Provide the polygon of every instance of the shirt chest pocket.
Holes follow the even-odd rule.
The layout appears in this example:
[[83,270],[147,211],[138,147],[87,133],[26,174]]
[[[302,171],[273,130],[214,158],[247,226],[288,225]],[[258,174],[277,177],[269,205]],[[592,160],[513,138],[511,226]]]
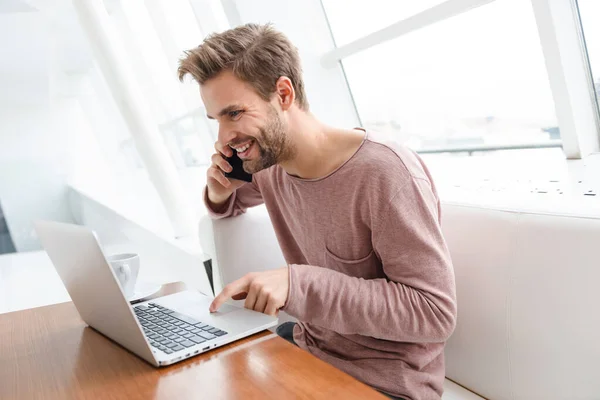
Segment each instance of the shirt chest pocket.
[[382,277],[382,270],[380,261],[372,248],[366,251],[366,255],[355,258],[345,258],[335,254],[325,245],[324,253],[325,267],[345,274],[350,276],[363,278],[366,279],[372,279]]

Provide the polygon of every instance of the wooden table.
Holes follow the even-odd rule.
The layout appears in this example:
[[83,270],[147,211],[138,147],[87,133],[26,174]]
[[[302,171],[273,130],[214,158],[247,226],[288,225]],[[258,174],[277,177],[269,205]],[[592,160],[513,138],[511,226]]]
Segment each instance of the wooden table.
[[382,399],[386,398],[366,385],[267,331],[171,366],[157,369],[85,325],[71,302],[0,315],[0,399],[187,399],[288,399],[292,398],[319,399]]

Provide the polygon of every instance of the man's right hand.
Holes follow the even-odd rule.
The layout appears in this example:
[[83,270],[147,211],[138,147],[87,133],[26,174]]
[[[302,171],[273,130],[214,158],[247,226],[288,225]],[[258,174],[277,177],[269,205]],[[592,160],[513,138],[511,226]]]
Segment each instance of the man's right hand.
[[211,156],[211,166],[208,168],[207,175],[208,199],[215,210],[219,209],[239,187],[243,186],[246,182],[225,177],[224,172],[231,172],[232,168],[225,157],[231,157],[234,150],[227,146],[223,146],[216,141],[215,146],[216,153]]

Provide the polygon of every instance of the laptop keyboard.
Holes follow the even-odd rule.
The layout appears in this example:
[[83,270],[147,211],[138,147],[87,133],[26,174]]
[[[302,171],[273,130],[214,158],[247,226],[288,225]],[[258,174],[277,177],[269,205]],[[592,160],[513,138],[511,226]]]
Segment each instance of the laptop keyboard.
[[135,306],[134,311],[151,345],[165,353],[168,354],[185,350],[190,347],[206,342],[227,334],[226,332],[214,327],[196,320],[190,317],[153,303],[146,305]]

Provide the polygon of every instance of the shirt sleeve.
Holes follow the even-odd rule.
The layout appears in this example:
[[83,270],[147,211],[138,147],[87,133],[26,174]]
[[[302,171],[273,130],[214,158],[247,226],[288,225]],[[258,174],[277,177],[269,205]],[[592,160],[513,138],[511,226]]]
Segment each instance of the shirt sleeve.
[[219,219],[236,216],[246,212],[247,208],[258,206],[264,202],[259,188],[254,177],[252,182],[247,183],[240,187],[232,194],[223,207],[223,211],[219,212],[212,209],[209,203],[208,198],[207,187],[204,188],[203,197],[205,205],[208,211],[209,216],[214,219]]
[[424,179],[413,178],[398,190],[387,205],[376,218],[372,230],[373,249],[381,261],[386,278],[368,280],[349,276],[337,271],[312,265],[290,265],[290,286],[288,300],[283,310],[303,321],[332,330],[341,334],[356,334],[394,341],[417,342],[445,342],[454,330],[457,314],[454,274],[450,256],[441,231],[439,216],[439,201],[433,191],[430,182]]

